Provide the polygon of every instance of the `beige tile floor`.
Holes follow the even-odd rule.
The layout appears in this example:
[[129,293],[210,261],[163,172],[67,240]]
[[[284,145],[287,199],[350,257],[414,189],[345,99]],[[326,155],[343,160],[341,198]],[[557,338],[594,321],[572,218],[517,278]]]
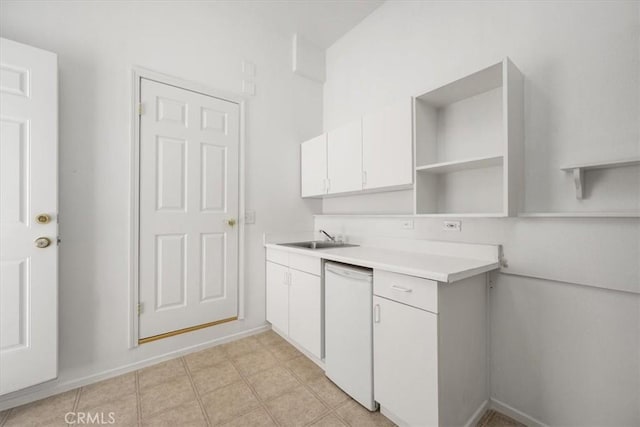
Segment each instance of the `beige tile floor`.
[[[93,417],[102,415],[104,422],[109,423],[112,412],[116,422],[110,425],[129,426],[215,426],[219,425],[245,427],[274,426],[389,426],[395,425],[378,412],[371,413],[359,405],[326,378],[322,370],[274,332],[263,333],[165,362],[131,373],[74,390],[0,413],[0,426],[65,426],[65,416],[68,412],[89,414]],[[492,426],[487,418],[482,427]]]

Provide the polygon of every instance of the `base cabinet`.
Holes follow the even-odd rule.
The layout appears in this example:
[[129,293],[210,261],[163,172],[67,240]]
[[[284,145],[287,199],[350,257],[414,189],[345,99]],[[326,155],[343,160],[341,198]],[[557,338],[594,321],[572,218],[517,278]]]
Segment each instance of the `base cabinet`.
[[400,274],[374,270],[373,326],[374,338],[374,399],[379,403],[382,412],[399,425],[422,427],[439,426],[461,426],[469,424],[485,405],[488,398],[486,369],[487,365],[486,326],[486,276],[480,275],[451,283],[441,283]]
[[270,250],[267,254],[266,269],[266,319],[279,332],[285,335],[318,359],[322,358],[322,286],[320,274],[320,259],[296,255],[289,256],[287,252]]
[[293,269],[290,270],[291,283],[289,287],[289,337],[318,358],[321,358],[321,281],[320,277],[304,272]]
[[374,296],[373,300],[375,317],[374,326],[374,394],[377,401],[387,410],[401,417],[410,426],[438,426],[438,400],[437,315],[432,313],[380,297]]
[[289,317],[288,313],[289,301],[288,267],[272,262],[266,262],[266,319],[276,328],[285,334],[289,334]]

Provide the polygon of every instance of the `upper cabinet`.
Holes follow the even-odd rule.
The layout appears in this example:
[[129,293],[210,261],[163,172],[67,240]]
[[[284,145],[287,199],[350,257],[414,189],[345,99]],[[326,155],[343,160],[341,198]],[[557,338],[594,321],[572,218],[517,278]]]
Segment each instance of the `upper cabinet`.
[[403,99],[402,101],[388,106],[380,111],[364,116],[362,120],[362,150],[363,172],[363,188],[368,190],[412,184],[413,180],[412,159],[413,144],[412,129],[412,99]]
[[380,191],[411,187],[413,180],[412,98],[406,98],[377,112],[366,116],[301,144],[301,197],[319,197],[367,191]]
[[[522,209],[524,120],[523,75],[509,59],[504,60],[412,98],[402,100],[302,144],[302,197],[324,197],[334,195],[393,190],[414,187],[415,214],[424,216],[489,217],[516,216]],[[321,141],[327,147],[324,151],[317,141]]]
[[327,191],[327,135],[323,134],[301,144],[301,197],[311,197],[324,195]]
[[333,194],[350,192],[362,190],[363,186],[362,163],[362,129],[361,120],[344,125],[337,129],[329,132],[327,136],[328,160],[328,194]]
[[519,191],[522,185],[523,167],[523,75],[508,58],[498,63],[423,94],[415,98],[416,180],[416,214],[438,216],[515,216],[520,209]]

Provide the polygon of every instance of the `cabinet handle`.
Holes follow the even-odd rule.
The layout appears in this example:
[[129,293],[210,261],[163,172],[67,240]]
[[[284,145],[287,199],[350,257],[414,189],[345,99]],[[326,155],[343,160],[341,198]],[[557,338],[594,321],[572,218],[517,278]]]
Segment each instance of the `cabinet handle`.
[[326,181],[327,185],[326,183],[326,192],[328,193],[330,190],[331,186],[330,183],[331,185],[330,179],[327,178]]
[[364,171],[362,173],[362,182],[363,186],[366,185],[367,181],[367,173],[368,172]]
[[391,288],[391,289],[402,292],[408,293],[412,292],[412,289],[401,287],[396,285],[392,285]]
[[290,285],[290,272],[286,271],[284,277],[283,284],[286,286]]
[[377,303],[374,307],[374,323],[380,323],[380,305],[378,304]]

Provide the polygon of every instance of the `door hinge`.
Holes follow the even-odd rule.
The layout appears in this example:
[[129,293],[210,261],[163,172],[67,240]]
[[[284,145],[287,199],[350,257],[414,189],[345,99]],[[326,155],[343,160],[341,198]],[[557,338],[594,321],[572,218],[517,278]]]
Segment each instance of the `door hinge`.
[[140,115],[140,116],[144,114],[144,105],[143,103],[139,103],[138,106],[138,115]]
[[62,241],[60,237],[61,236],[57,236],[56,241],[57,245],[61,245],[60,244]]
[[138,303],[137,307],[138,315],[140,315],[143,311],[143,303]]

